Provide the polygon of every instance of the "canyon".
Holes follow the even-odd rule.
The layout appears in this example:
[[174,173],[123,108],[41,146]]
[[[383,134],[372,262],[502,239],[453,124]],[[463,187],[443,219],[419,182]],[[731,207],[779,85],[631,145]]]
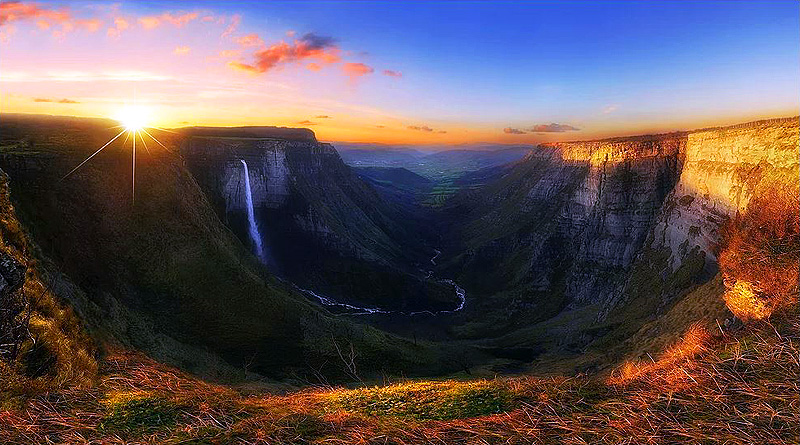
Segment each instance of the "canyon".
[[466,173],[452,183],[464,185],[437,206],[421,204],[426,179],[386,167],[359,171],[344,163],[333,145],[317,141],[310,129],[189,127],[161,136],[167,149],[141,158],[135,203],[128,196],[130,178],[126,153],[104,153],[67,181],[59,179],[105,137],[101,123],[77,119],[48,119],[4,115],[0,167],[8,176],[12,202],[35,244],[53,286],[96,335],[146,352],[160,360],[215,378],[231,378],[245,362],[249,371],[281,378],[323,372],[331,378],[347,378],[338,357],[342,343],[359,351],[357,361],[363,373],[398,372],[436,376],[464,369],[481,374],[534,371],[595,372],[662,345],[699,318],[710,325],[731,317],[719,299],[724,288],[715,257],[723,226],[762,189],[797,182],[798,118],[786,118],[701,130],[590,141],[548,143],[533,147],[521,160]]

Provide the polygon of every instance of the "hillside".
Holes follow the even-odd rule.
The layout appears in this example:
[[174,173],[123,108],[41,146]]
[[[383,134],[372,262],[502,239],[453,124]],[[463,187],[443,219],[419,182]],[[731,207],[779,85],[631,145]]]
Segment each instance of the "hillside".
[[170,133],[158,136],[170,151],[153,147],[139,157],[136,201],[131,200],[130,151],[118,149],[106,151],[64,181],[62,176],[112,136],[109,122],[41,117],[14,118],[4,115],[2,121],[3,146],[0,152],[0,167],[8,174],[12,201],[22,224],[41,248],[42,255],[81,290],[82,299],[67,297],[65,302],[74,305],[99,339],[142,351],[157,359],[214,379],[240,379],[253,373],[283,378],[316,379],[313,373],[322,373],[334,379],[343,377],[344,366],[336,351],[337,345],[359,345],[360,372],[431,370],[451,366],[441,360],[425,345],[418,345],[330,315],[289,284],[269,273],[216,214],[210,202],[177,154],[179,137]]

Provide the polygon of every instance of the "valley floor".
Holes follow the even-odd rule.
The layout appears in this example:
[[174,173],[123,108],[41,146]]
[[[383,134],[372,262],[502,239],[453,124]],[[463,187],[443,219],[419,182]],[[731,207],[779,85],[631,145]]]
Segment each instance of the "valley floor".
[[656,360],[628,364],[606,377],[545,378],[525,377],[478,380],[403,381],[355,388],[320,387],[287,392],[225,387],[200,381],[134,353],[116,353],[105,358],[100,380],[96,385],[29,397],[6,398],[0,406],[0,443],[324,443],[328,444],[379,443],[404,444],[489,443],[693,443],[770,444],[797,443],[800,438],[800,362],[800,325],[795,308],[788,317],[727,331],[710,332],[695,326]]

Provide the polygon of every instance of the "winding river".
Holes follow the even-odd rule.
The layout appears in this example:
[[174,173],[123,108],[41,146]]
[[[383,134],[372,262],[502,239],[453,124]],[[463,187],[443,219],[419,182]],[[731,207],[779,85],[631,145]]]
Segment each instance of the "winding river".
[[[341,314],[352,315],[393,314],[409,316],[420,315],[424,314],[431,315],[435,315],[453,313],[460,311],[464,308],[466,300],[466,292],[454,281],[450,279],[439,279],[438,282],[452,286],[459,300],[459,304],[455,309],[435,311],[428,310],[418,311],[400,311],[383,309],[376,307],[362,307],[337,301],[333,299],[319,294],[311,290],[295,287],[301,292],[310,297],[317,300],[324,306],[337,309]],[[431,264],[435,265],[435,259],[441,254],[440,250],[436,249],[435,254],[430,260]],[[426,280],[433,276],[433,271],[427,270]]]

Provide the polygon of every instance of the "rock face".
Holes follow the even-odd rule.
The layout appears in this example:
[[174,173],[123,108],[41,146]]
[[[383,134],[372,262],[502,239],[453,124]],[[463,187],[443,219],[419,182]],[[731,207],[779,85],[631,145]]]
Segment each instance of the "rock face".
[[798,118],[789,118],[693,132],[581,142],[541,144],[509,172],[479,192],[460,197],[449,209],[461,222],[455,224],[449,246],[467,246],[464,254],[453,248],[447,257],[452,271],[463,270],[460,279],[470,289],[489,296],[502,291],[516,295],[512,306],[540,308],[547,305],[550,316],[566,307],[598,304],[600,319],[622,301],[626,301],[640,284],[639,269],[650,268],[648,281],[668,281],[669,276],[680,275],[681,280],[662,292],[674,295],[680,287],[707,276],[715,267],[713,248],[719,240],[719,226],[736,211],[743,210],[753,193],[768,182],[798,181]]
[[25,269],[22,264],[21,264],[12,257],[3,252],[0,252],[0,302],[2,302],[9,297],[9,295],[19,289],[23,285],[25,276]]
[[723,128],[696,131],[688,134],[685,161],[680,178],[670,195],[654,229],[653,246],[668,246],[672,252],[671,263],[673,269],[677,268],[684,258],[683,251],[696,247],[704,252],[710,265],[715,260],[714,248],[719,239],[719,226],[738,212],[744,211],[751,198],[756,191],[770,184],[778,186],[785,181],[798,181],[798,118],[761,121]]
[[[781,187],[787,184],[797,184],[800,173],[798,169],[798,117],[760,121],[727,127],[700,130],[688,133],[683,165],[679,179],[664,202],[634,265],[635,270],[646,271],[642,277],[659,278],[666,282],[666,286],[647,289],[649,299],[660,299],[659,304],[664,305],[673,300],[690,282],[703,281],[717,273],[716,248],[721,240],[720,227],[738,212],[744,211],[753,195],[770,187]],[[641,287],[642,276],[634,275],[628,279],[623,291],[610,300],[601,311],[601,317],[621,304],[645,295]]]
[[344,164],[333,146],[315,141],[299,141],[269,138],[237,138],[210,136],[191,136],[184,141],[181,152],[190,171],[204,190],[222,219],[246,245],[252,245],[247,228],[244,170],[240,160],[246,160],[249,170],[254,210],[270,270],[301,286],[343,301],[354,302],[395,309],[449,309],[456,301],[452,291],[445,286],[425,279],[418,267],[432,255],[415,228],[400,214],[400,210],[389,204]]
[[[537,293],[554,293],[563,298],[560,307],[602,300],[622,285],[619,272],[629,267],[648,233],[664,199],[678,179],[685,142],[684,134],[604,141],[547,144],[537,147],[506,176],[466,204],[469,223],[463,227],[464,240],[471,250],[459,258],[459,267],[466,267],[465,278],[496,263],[506,271],[490,281],[499,286],[523,288]],[[483,288],[487,293],[502,289]]]

